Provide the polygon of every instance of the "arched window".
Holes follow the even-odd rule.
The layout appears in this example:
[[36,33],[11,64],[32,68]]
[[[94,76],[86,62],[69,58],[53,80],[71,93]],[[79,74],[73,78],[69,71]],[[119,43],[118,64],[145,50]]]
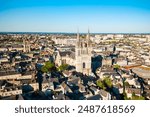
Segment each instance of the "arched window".
[[86,44],[85,42],[84,47],[87,47],[87,43]]
[[81,47],[83,47],[83,43],[81,43]]
[[83,64],[83,68],[87,67],[85,65],[85,61]]

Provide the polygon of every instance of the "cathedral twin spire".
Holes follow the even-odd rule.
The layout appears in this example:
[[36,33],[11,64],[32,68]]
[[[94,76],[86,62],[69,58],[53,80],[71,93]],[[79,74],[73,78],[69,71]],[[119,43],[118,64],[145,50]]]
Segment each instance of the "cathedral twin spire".
[[91,64],[92,60],[91,62],[92,58],[91,60],[92,53],[91,55],[92,47],[92,46],[90,42],[90,32],[88,28],[88,34],[86,35],[86,39],[84,38],[80,38],[79,31],[78,29],[77,34],[77,41],[75,49],[76,55],[76,71],[79,72],[80,72],[87,75],[91,74],[92,68],[91,66],[92,62]]
[[[87,33],[86,38],[89,42],[90,38],[90,31],[88,27],[88,35]],[[77,40],[80,41],[79,28],[77,31]]]

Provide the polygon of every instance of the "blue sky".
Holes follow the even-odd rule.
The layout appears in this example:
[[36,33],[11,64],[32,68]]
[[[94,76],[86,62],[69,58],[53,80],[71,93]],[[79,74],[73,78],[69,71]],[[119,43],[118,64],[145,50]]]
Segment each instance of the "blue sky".
[[92,33],[96,33],[94,32],[101,33],[150,33],[150,0],[0,0],[0,31],[17,32],[76,32],[78,27],[80,32],[87,32],[88,27]]

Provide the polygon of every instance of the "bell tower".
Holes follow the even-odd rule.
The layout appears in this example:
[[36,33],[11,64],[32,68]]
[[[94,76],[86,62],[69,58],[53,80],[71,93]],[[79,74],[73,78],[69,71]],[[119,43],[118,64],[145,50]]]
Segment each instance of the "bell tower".
[[92,71],[92,69],[91,64],[92,64],[91,60],[92,52],[91,54],[92,48],[92,44],[90,38],[90,33],[88,29],[88,34],[85,36],[80,37],[79,32],[77,34],[77,40],[75,49],[76,57],[75,55],[76,61],[76,71],[79,72],[84,73],[82,74],[90,75]]
[[25,38],[23,40],[24,52],[30,52],[31,51],[30,44],[30,40]]

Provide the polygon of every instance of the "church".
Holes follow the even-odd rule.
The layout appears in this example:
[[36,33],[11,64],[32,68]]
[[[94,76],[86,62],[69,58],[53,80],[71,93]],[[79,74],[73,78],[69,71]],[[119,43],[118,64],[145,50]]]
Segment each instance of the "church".
[[79,72],[84,73],[82,74],[90,75],[92,72],[92,43],[90,39],[90,34],[88,30],[88,34],[85,36],[81,35],[80,36],[78,31],[77,36],[77,38],[74,50],[69,50],[63,51],[59,50],[57,51],[57,55],[55,59],[55,63],[59,66],[62,64],[68,64],[76,67],[76,71]]
[[75,60],[76,58],[75,62],[76,70],[78,72],[84,73],[82,74],[90,75],[92,71],[92,43],[90,39],[90,34],[88,30],[88,33],[85,38],[81,37],[80,36],[78,32],[77,36],[77,40],[75,48]]

